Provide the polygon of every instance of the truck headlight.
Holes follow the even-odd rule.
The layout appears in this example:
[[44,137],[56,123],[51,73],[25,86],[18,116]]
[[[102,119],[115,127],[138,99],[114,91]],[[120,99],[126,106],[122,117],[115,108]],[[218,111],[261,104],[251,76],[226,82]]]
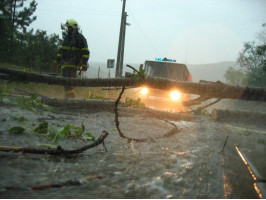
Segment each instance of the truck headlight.
[[144,95],[148,94],[149,91],[148,88],[145,87],[141,89],[140,92],[143,96]]
[[172,101],[176,101],[180,100],[181,96],[181,93],[179,91],[175,90],[171,92],[170,95]]

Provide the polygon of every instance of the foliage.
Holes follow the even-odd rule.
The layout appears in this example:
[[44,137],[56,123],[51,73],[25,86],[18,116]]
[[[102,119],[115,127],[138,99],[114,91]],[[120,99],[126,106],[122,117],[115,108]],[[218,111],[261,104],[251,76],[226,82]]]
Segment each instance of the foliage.
[[12,117],[12,119],[16,121],[23,122],[28,121],[28,119],[22,116],[15,116],[17,117]]
[[27,29],[32,22],[36,20],[36,16],[33,15],[37,8],[37,4],[35,0],[31,1],[28,7],[24,6],[26,0],[0,0],[0,47],[1,45],[0,54],[0,62],[11,63],[19,65],[27,66],[35,69],[39,71],[53,71],[58,70],[53,68],[53,59],[55,56],[59,45],[63,42],[59,38],[59,36],[54,34],[49,36],[47,35],[46,31],[37,30],[34,34],[33,30],[27,31]]
[[265,87],[266,83],[266,24],[263,24],[263,30],[258,34],[257,41],[253,41],[244,43],[244,47],[242,51],[240,52],[238,57],[237,59],[237,63],[240,67],[240,69],[235,69],[231,67],[229,67],[225,74],[226,81],[232,84],[237,85],[235,84],[254,86]]
[[70,135],[70,126],[68,123],[66,126],[57,130],[58,129],[53,128],[49,129],[49,138],[52,139],[52,144],[54,144],[58,142],[58,141],[64,137],[66,137]]
[[3,102],[4,95],[5,97],[4,90],[5,88],[1,86],[0,87],[0,102]]
[[26,131],[25,130],[23,127],[19,126],[15,126],[9,129],[9,133],[14,134],[22,134]]
[[93,142],[95,139],[95,138],[91,133],[87,132],[88,133],[85,133],[89,139],[91,139]]
[[33,132],[40,134],[47,134],[48,130],[48,122],[41,122],[43,123],[39,124],[39,126],[34,129]]
[[246,73],[241,69],[233,68],[235,67],[230,66],[226,71],[224,75],[225,78],[227,82],[233,85],[247,85],[248,81],[248,77]]
[[10,58],[11,56],[12,58],[15,56],[12,56],[16,48],[19,44],[18,37],[20,37],[26,32],[27,28],[32,22],[36,20],[36,16],[32,16],[35,10],[36,10],[37,4],[35,0],[33,0],[28,8],[24,7],[24,1],[26,0],[15,0],[17,1],[9,0],[2,0],[0,4],[0,28],[1,26],[0,34],[1,54],[1,59],[5,58],[6,56]]
[[[62,139],[66,137],[81,137],[85,129],[84,122],[83,120],[80,127],[73,126],[75,125],[68,124],[61,128],[57,129],[53,127],[52,128],[48,128],[48,122],[43,122],[32,131],[39,134],[45,135],[50,139],[52,140],[52,144],[58,143],[57,142],[61,139]],[[90,133],[85,133],[89,139],[93,140],[95,139],[93,135]]]
[[[58,110],[58,108],[56,108],[43,104],[40,99],[38,99],[36,94],[32,94],[30,98],[26,98],[23,96],[16,98],[11,98],[6,95],[14,91],[14,87],[13,89],[12,85],[8,84],[4,85],[4,84],[0,86],[0,102],[4,102],[13,103],[17,104],[24,109],[32,111],[36,111],[39,109],[41,109],[51,111]],[[24,86],[24,83],[21,83],[19,84]]]
[[93,93],[89,93],[89,99],[105,99],[105,97],[101,96],[94,95]]
[[139,73],[138,73],[134,70],[132,75],[130,76],[135,80],[142,80],[143,78],[144,76],[145,78],[145,70],[143,69],[139,69]]
[[58,51],[58,47],[61,43],[61,40],[60,40],[58,35],[54,34],[48,36],[46,31],[38,30],[34,33],[33,34],[33,30],[29,31],[31,32],[25,33],[24,38],[24,42],[21,47],[21,48],[17,50],[19,52],[17,52],[20,58],[18,63],[16,64],[21,64],[28,65],[26,66],[36,70],[41,71],[57,72],[57,66],[54,66],[53,62],[56,54]]
[[145,76],[145,70],[144,69],[140,69],[139,71],[141,75]]
[[76,136],[81,136],[85,129],[84,122],[83,120],[80,127],[76,127],[72,125],[71,127],[74,131]]
[[9,92],[10,93],[12,90],[13,89],[5,86],[7,85],[2,85],[1,83],[0,88],[0,102],[3,102]]
[[23,96],[19,98],[16,99],[16,103],[24,109],[32,111],[38,111],[40,109],[51,111],[52,110],[57,110],[57,109],[50,106],[46,105],[41,102],[41,100],[37,99],[37,95],[33,94],[32,94],[30,99],[25,99],[25,97]]
[[258,143],[261,144],[265,144],[265,140],[263,139],[258,139]]
[[63,40],[66,38],[67,34],[67,28],[66,23],[62,24],[61,22],[61,26],[62,36]]
[[126,102],[126,106],[127,105],[134,108],[138,108],[145,107],[145,105],[143,102],[142,103],[140,98],[136,99],[133,99],[126,97],[125,104]]

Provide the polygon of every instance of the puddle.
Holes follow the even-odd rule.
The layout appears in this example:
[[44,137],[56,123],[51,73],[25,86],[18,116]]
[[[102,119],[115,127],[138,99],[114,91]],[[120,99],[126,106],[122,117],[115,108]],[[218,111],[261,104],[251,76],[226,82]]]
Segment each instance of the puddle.
[[[48,142],[46,139],[31,132],[38,118],[46,118],[49,122],[65,124],[69,123],[79,126],[83,119],[86,130],[90,132],[97,138],[104,129],[110,133],[105,142],[108,152],[100,145],[73,158],[64,158],[42,155],[20,154],[0,152],[0,181],[0,197],[5,198],[105,198],[199,198],[225,198],[224,177],[229,175],[223,173],[223,155],[219,152],[223,145],[226,133],[222,133],[225,129],[212,122],[206,121],[198,122],[172,121],[181,131],[169,138],[154,139],[141,143],[129,143],[120,137],[116,129],[114,119],[114,113],[107,112],[74,114],[73,118],[63,117],[65,114],[51,113],[56,118],[49,121],[49,113],[36,114],[27,112],[18,108],[6,107],[1,119],[7,119],[0,124],[1,137],[0,144],[14,146],[34,146],[38,143]],[[163,134],[173,127],[169,124],[162,120],[147,117],[143,117],[119,117],[120,127],[123,133],[129,137],[146,138],[155,138]],[[103,179],[95,178],[83,182],[78,186],[68,186],[43,190],[30,190],[31,186],[60,183],[69,180],[77,180],[81,177],[99,176]],[[13,136],[6,131],[17,123],[9,119],[11,115],[21,115],[30,119],[25,125],[27,129],[26,134]],[[85,141],[68,139],[60,142],[63,148],[72,148],[84,145]],[[232,186],[233,197],[238,198],[243,197],[237,193],[242,190],[238,188],[236,192]],[[228,179],[229,183],[239,180]],[[236,158],[232,156],[228,161]]]

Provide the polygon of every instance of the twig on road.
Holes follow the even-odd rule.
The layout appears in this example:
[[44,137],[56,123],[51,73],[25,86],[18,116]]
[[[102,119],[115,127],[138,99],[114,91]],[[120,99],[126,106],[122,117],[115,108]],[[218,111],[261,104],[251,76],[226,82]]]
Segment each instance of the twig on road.
[[118,113],[118,104],[121,98],[123,93],[124,93],[125,87],[122,87],[122,89],[115,103],[115,124],[120,136],[120,137],[124,138],[128,140],[128,142],[134,141],[137,142],[143,142],[147,140],[147,138],[139,138],[141,139],[135,138],[130,138],[124,135],[121,130],[119,126]]
[[[131,138],[124,135],[121,130],[119,125],[118,114],[118,105],[123,93],[124,93],[125,87],[123,87],[115,103],[115,124],[120,136],[121,137],[127,139],[129,143],[130,142],[134,141],[137,142],[143,142],[148,140],[150,138]],[[163,119],[159,116],[157,115],[158,118],[165,121],[166,122],[171,124],[174,128],[169,131],[161,137],[154,138],[157,139],[162,139],[160,138],[170,137],[176,133],[180,132],[179,131],[179,130],[175,124],[165,119]]]
[[201,107],[199,107],[195,110],[190,111],[187,113],[191,113],[195,111],[200,111],[208,107],[217,103],[223,99],[220,98],[211,103]]
[[221,152],[224,152],[225,147],[227,143],[228,139],[229,136],[227,135],[222,149]]
[[100,137],[90,144],[84,146],[80,148],[72,150],[67,150],[63,149],[59,146],[58,148],[54,149],[43,149],[27,147],[18,147],[4,146],[0,146],[0,151],[9,152],[19,152],[28,153],[39,154],[58,155],[62,155],[66,156],[80,153],[84,151],[94,147],[104,142],[104,139],[108,136],[108,132],[104,131],[103,131]]
[[59,183],[54,184],[50,184],[37,186],[31,186],[31,189],[34,190],[40,190],[54,188],[60,188],[66,186],[76,186],[80,185],[84,182],[88,181],[89,180],[96,179],[94,178],[102,179],[105,177],[101,176],[88,176],[90,177],[85,177],[75,180],[70,179]]

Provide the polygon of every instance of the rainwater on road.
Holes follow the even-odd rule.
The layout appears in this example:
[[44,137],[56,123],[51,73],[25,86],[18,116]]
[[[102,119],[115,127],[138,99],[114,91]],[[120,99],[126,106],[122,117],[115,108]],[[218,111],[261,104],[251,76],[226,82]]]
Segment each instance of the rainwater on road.
[[[179,131],[171,137],[161,137],[174,126],[166,121],[142,114],[128,113],[128,116],[119,116],[120,128],[126,136],[136,138],[149,138],[144,142],[130,142],[120,137],[115,126],[115,118],[113,112],[93,112],[81,113],[73,111],[55,112],[57,113],[45,112],[35,113],[23,110],[15,106],[1,106],[0,143],[3,146],[38,147],[37,144],[51,142],[46,138],[31,131],[42,121],[47,121],[50,126],[63,126],[68,123],[79,126],[84,119],[85,132],[90,132],[97,138],[105,129],[109,134],[105,141],[106,151],[102,145],[96,147],[71,158],[55,156],[7,152],[0,152],[0,198],[7,198],[132,198],[259,198],[253,187],[253,180],[234,149],[234,139],[232,135],[236,132],[229,127],[209,120],[203,117],[193,121],[170,121],[177,126]],[[30,187],[51,184],[56,184],[70,180],[77,180],[85,177],[92,177],[78,185],[69,185],[57,188],[52,188],[41,190],[32,190]],[[62,148],[69,149],[80,147],[89,143],[81,139],[71,138],[65,138],[59,142]],[[19,135],[9,134],[7,130],[16,125],[26,127],[26,133]],[[24,116],[30,121],[19,123],[10,119],[15,116]],[[229,138],[222,152],[228,134]]]

